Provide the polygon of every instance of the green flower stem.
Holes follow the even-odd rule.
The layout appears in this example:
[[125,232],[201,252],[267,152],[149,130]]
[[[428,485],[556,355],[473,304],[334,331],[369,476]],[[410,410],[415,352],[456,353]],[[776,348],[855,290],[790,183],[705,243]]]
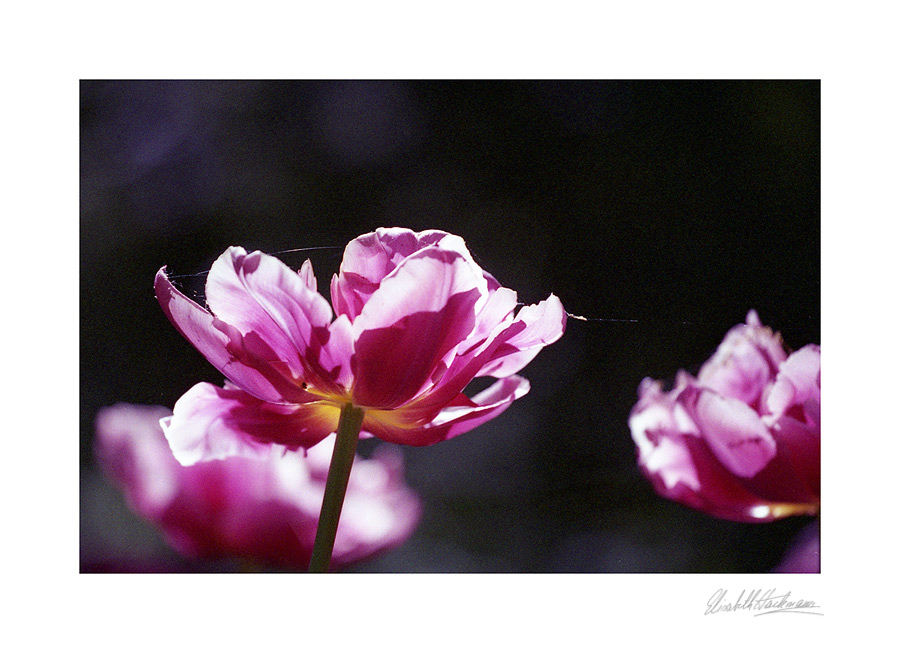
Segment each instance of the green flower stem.
[[329,469],[315,541],[309,568],[309,572],[327,572],[329,568],[340,516],[364,416],[364,410],[348,402],[341,409],[335,445]]

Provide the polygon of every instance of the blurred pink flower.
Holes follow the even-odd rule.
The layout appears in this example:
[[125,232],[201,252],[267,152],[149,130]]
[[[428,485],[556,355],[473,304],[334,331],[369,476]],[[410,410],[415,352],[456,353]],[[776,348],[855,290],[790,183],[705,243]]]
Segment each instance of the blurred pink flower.
[[[173,287],[164,268],[157,273],[155,287],[160,305],[174,325],[231,382],[222,388],[204,382],[190,389],[175,405],[173,417],[163,424],[175,457],[184,464],[242,453],[263,455],[271,442],[292,449],[310,447],[335,431],[341,407],[349,402],[365,411],[362,432],[397,444],[426,445],[452,438],[497,416],[529,390],[528,380],[516,375],[543,347],[562,337],[567,315],[555,295],[515,312],[518,297],[477,266],[461,238],[434,229],[420,233],[394,227],[361,236],[347,245],[339,273],[331,280],[331,304],[319,293],[309,260],[296,273],[272,256],[232,246],[212,266],[206,282],[207,311]],[[485,376],[500,379],[471,399],[461,392],[473,378]]]
[[638,450],[638,463],[659,494],[721,518],[748,522],[769,521],[790,515],[818,513],[820,497],[820,347],[811,344],[787,356],[779,335],[762,325],[755,311],[749,311],[746,324],[734,326],[711,359],[704,364],[696,378],[680,370],[673,390],[664,393],[661,383],[645,377],[639,388],[639,400],[630,415],[629,425]]
[[[237,557],[254,562],[290,568],[304,568],[309,565],[334,438],[329,438],[304,454],[273,447],[266,459],[235,456],[184,467],[175,460],[164,437],[159,421],[172,413],[164,407],[121,404],[100,410],[96,422],[98,460],[109,477],[122,489],[133,511],[159,527],[172,547],[187,557]],[[402,483],[402,461],[397,452],[384,448],[369,460],[357,459],[353,466],[334,550],[334,566],[346,565],[400,545],[414,532],[422,513],[419,498]]]

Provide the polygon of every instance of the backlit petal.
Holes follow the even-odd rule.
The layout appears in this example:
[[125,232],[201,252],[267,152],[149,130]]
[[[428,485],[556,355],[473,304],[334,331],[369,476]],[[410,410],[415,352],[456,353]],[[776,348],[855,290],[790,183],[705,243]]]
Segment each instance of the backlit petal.
[[363,427],[381,439],[390,442],[415,446],[423,446],[450,439],[468,431],[496,417],[506,410],[512,402],[528,393],[530,385],[526,378],[511,376],[496,382],[486,390],[470,399],[464,395],[459,395],[430,422],[421,426],[408,426],[396,421],[404,419],[403,411],[394,411],[397,415],[382,416],[378,410],[366,415]]
[[805,416],[814,423],[819,423],[821,395],[820,378],[820,348],[816,345],[808,345],[791,354],[781,366],[776,379],[767,397],[767,408],[772,415],[779,417],[785,413],[793,406],[801,407]]
[[349,243],[345,249],[339,275],[334,276],[331,287],[332,301],[337,314],[346,314],[352,321],[359,314],[367,300],[379,287],[383,279],[395,269],[405,259],[426,247],[442,241],[449,234],[436,230],[429,230],[418,233],[402,228],[379,228],[374,232],[360,236]]
[[536,356],[542,348],[557,341],[563,334],[566,326],[567,315],[559,299],[551,294],[547,299],[537,304],[523,307],[516,316],[515,321],[524,323],[525,328],[518,332],[494,351],[490,359],[475,376],[505,377],[518,372]]
[[260,399],[279,403],[296,399],[300,389],[267,362],[268,355],[257,355],[247,349],[240,334],[236,331],[230,331],[206,310],[177,290],[169,280],[164,267],[157,273],[155,281],[156,296],[165,314],[182,335],[205,356],[207,360],[231,381]]
[[183,465],[189,465],[202,461],[227,458],[234,455],[256,457],[266,457],[273,443],[291,449],[311,447],[336,430],[340,408],[317,403],[290,405],[280,405],[263,402],[237,388],[223,388],[201,382],[192,388],[176,402],[173,416],[162,421],[165,435],[177,460]]
[[330,380],[319,365],[318,355],[327,339],[332,313],[327,300],[309,287],[311,269],[301,275],[293,271],[276,258],[258,252],[246,253],[241,247],[231,247],[212,266],[206,284],[207,303],[215,316],[236,329],[246,337],[252,333],[270,348],[279,361],[286,365],[299,383],[304,381],[331,391]]
[[429,380],[435,368],[467,338],[475,326],[476,307],[486,295],[486,283],[481,275],[476,275],[464,258],[455,252],[430,247],[413,254],[383,280],[353,323],[356,343],[353,368],[355,383],[353,390],[354,402],[363,407],[394,408],[412,399]]
[[759,319],[755,312],[751,311],[748,315],[746,324],[738,325],[730,330],[711,359],[703,365],[698,375],[700,384],[715,391],[724,396],[737,399],[749,405],[757,405],[764,390],[775,376],[779,364],[785,360],[786,356],[780,337],[769,328],[760,324]]
[[[712,391],[703,389],[696,392],[693,405],[692,416],[701,431],[707,443],[722,464],[731,472],[739,477],[748,478],[758,474],[775,455],[776,447],[774,439],[756,411],[738,400],[728,397],[724,397]],[[689,406],[692,399],[686,398]]]

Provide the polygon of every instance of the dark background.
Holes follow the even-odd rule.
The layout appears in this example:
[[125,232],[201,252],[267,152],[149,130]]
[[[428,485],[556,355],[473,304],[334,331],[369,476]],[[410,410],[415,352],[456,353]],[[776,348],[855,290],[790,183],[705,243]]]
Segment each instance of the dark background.
[[188,562],[168,550],[154,529],[130,513],[119,493],[99,474],[92,454],[93,420],[98,408],[119,402],[168,405],[198,381],[220,382],[221,377],[171,326],[153,298],[153,275],[165,263],[173,274],[202,273],[230,244],[271,252],[306,247],[339,247],[279,255],[292,268],[311,257],[323,294],[349,239],[383,225],[443,229],[462,236],[481,265],[530,304],[555,292],[571,314],[629,322],[570,320],[565,336],[523,370],[533,390],[496,419],[457,439],[424,448],[404,447],[408,481],[426,502],[423,523],[407,545],[352,570],[363,572],[765,572],[777,564],[794,535],[811,520],[799,517],[764,525],[724,522],[661,499],[639,473],[626,420],[643,376],[672,380],[679,367],[694,372],[751,307],[795,349],[820,339],[820,87],[818,81],[374,82],[83,81],[81,85],[81,570],[136,569],[231,571],[234,561]]

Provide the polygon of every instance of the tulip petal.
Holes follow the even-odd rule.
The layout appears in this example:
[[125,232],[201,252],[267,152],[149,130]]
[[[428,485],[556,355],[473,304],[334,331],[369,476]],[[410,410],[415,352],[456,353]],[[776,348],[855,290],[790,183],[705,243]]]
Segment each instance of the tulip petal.
[[416,408],[424,413],[432,409],[432,415],[464,389],[473,378],[484,376],[505,377],[520,369],[536,356],[543,347],[561,336],[560,328],[564,329],[566,314],[558,300],[554,295],[538,305],[528,306],[513,319],[511,313],[515,305],[516,292],[500,287],[491,292],[485,306],[479,314],[477,326],[470,337],[460,345],[448,369],[434,376],[434,385],[421,398],[414,401]]
[[136,488],[140,490],[127,493],[127,498],[132,510],[151,519],[158,519],[178,493],[179,466],[172,456],[170,449],[160,432],[159,421],[165,417],[171,415],[171,411],[161,406],[144,406],[125,404],[119,404],[99,410],[95,425],[97,437],[95,443],[97,457],[103,469],[119,486],[129,489]]
[[[743,478],[752,477],[765,467],[768,462],[774,458],[776,451],[776,444],[768,429],[755,411],[739,400],[722,396],[710,390],[689,388],[686,392],[693,390],[695,395],[692,416],[704,436],[706,442],[722,464],[732,473]],[[686,397],[689,406],[691,400]]]
[[788,416],[783,416],[775,423],[773,430],[777,439],[779,449],[777,458],[784,458],[790,462],[790,471],[806,492],[804,500],[808,502],[817,502],[820,493],[821,459],[821,444],[820,427],[816,425],[810,425],[796,420]]
[[557,341],[563,335],[566,325],[567,315],[560,301],[555,295],[551,294],[547,299],[537,304],[523,307],[517,314],[514,322],[521,322],[526,326],[495,350],[489,360],[475,376],[490,376],[501,378],[518,372],[536,356],[542,348]]
[[237,388],[229,387],[223,388],[207,383],[199,383],[192,388],[176,402],[173,416],[161,421],[165,435],[177,460],[183,465],[233,456],[267,457],[273,444],[280,445],[292,450],[311,447],[336,430],[339,413],[339,407],[319,403],[283,405],[264,402]]
[[793,406],[801,406],[805,417],[816,424],[820,424],[820,404],[821,400],[820,375],[820,348],[816,345],[808,345],[791,354],[781,366],[775,381],[767,396],[766,403],[769,412],[777,418],[786,413]]
[[489,290],[487,298],[476,318],[476,326],[466,340],[461,343],[456,353],[456,358],[470,359],[475,355],[483,351],[497,333],[500,325],[508,326],[513,320],[513,314],[517,305],[517,296],[515,291],[502,287],[493,290]]
[[345,249],[339,275],[333,278],[331,288],[332,302],[337,314],[345,314],[352,320],[358,316],[368,299],[379,287],[383,279],[395,269],[401,262],[421,249],[442,241],[450,234],[436,230],[429,230],[417,233],[405,228],[379,228],[374,232],[360,236],[349,243]]
[[333,314],[326,299],[310,288],[311,267],[299,274],[293,271],[277,259],[257,251],[247,254],[243,248],[231,247],[212,266],[206,283],[206,296],[211,312],[223,322],[235,328],[246,337],[252,333],[270,348],[278,360],[287,366],[299,385],[302,381],[327,391],[336,390],[333,378],[320,364],[319,355],[328,338],[328,328]]
[[298,274],[305,285],[313,292],[317,292],[317,281],[313,269],[311,261],[307,258],[301,266]]
[[686,436],[684,443],[698,472],[699,490],[695,492],[683,493],[679,500],[686,504],[720,518],[746,522],[767,522],[784,515],[778,513],[790,509],[778,501],[774,501],[755,492],[751,484],[768,471],[768,465],[754,479],[745,479],[731,473],[724,465],[705,440]]
[[722,518],[740,521],[756,521],[751,514],[752,507],[759,505],[762,501],[736,482],[736,478],[725,470],[701,440],[675,432],[654,434],[659,443],[649,451],[641,454],[638,461],[642,472],[652,483],[660,495],[688,506]]
[[660,383],[645,377],[639,387],[639,400],[629,416],[628,424],[634,441],[638,449],[638,461],[645,473],[662,481],[662,486],[667,493],[678,485],[683,484],[696,491],[700,489],[697,471],[684,441],[686,428],[679,428],[679,422],[675,415],[676,405],[672,398],[675,393],[664,393]]
[[642,472],[651,481],[657,494],[721,518],[747,522],[770,521],[775,517],[766,500],[746,487],[744,481],[727,470],[704,439],[683,405],[686,393],[681,391],[695,383],[683,373],[679,380],[679,387],[668,393],[662,391],[661,383],[644,378],[639,389],[640,398],[629,418],[629,426],[638,450],[638,463]]
[[352,361],[354,356],[355,346],[353,328],[348,318],[344,315],[339,315],[329,327],[328,339],[324,348],[319,354],[319,361],[328,376],[338,388],[351,388],[353,381]]
[[796,507],[806,506],[806,510],[794,510],[798,514],[808,513],[811,507],[814,511],[818,507],[820,494],[818,448],[814,442],[804,442],[800,438],[791,443],[787,442],[785,431],[777,431],[775,435],[778,447],[775,457],[757,474],[751,478],[741,479],[746,488],[769,504],[792,505]]
[[[683,442],[683,437],[665,437],[665,432],[646,428],[641,425],[642,419],[637,419],[632,426],[632,434],[643,433],[643,439],[634,434],[635,441],[638,445],[639,456],[638,461],[645,473],[661,481],[664,494],[668,495],[680,485],[686,486],[693,491],[698,491],[700,487],[697,469],[687,447]],[[642,440],[648,445],[641,445]],[[657,444],[649,444],[653,440]]]
[[353,323],[356,345],[353,363],[354,380],[353,399],[358,406],[376,408],[395,408],[412,399],[429,380],[436,367],[468,337],[475,326],[476,306],[487,294],[485,279],[473,270],[464,258],[456,252],[429,247],[419,251],[407,258],[381,282],[379,289],[371,296]]
[[724,396],[734,398],[752,406],[757,405],[764,390],[774,377],[779,365],[786,357],[780,337],[767,327],[761,325],[755,312],[751,311],[747,317],[747,324],[738,325],[730,330],[711,359],[703,365],[698,375],[700,384]]
[[515,308],[516,293],[506,288],[499,288],[489,294],[487,301],[478,316],[476,325],[469,337],[460,344],[448,365],[441,364],[436,367],[432,375],[430,384],[420,396],[412,401],[416,408],[424,413],[430,413],[426,421],[434,417],[441,408],[463,391],[498,347],[525,328],[524,323],[514,323],[512,312]]
[[[523,308],[514,319],[509,319],[506,309],[515,292],[501,288],[491,294],[486,306],[479,317],[481,321],[472,336],[461,345],[448,370],[444,373],[421,399],[414,402],[416,408],[426,413],[429,408],[435,412],[463,390],[473,378],[484,376],[499,378],[509,376],[523,367],[535,357],[543,347],[561,337],[566,321],[566,314],[558,298],[552,295],[541,303]],[[492,332],[485,335],[485,325],[497,324]],[[491,305],[495,305],[492,316],[484,317],[492,312]]]
[[164,312],[175,327],[215,367],[228,379],[251,394],[261,399],[277,403],[301,399],[303,394],[300,389],[267,362],[272,356],[255,354],[247,348],[240,333],[227,327],[206,310],[177,290],[169,280],[164,266],[158,272],[155,279],[155,294]]
[[416,446],[423,446],[447,440],[469,431],[501,414],[512,402],[528,393],[530,385],[527,379],[516,375],[499,380],[487,389],[470,399],[461,393],[430,422],[421,426],[413,426],[402,423],[404,417],[402,409],[398,411],[371,411],[367,415],[362,427],[386,442]]

